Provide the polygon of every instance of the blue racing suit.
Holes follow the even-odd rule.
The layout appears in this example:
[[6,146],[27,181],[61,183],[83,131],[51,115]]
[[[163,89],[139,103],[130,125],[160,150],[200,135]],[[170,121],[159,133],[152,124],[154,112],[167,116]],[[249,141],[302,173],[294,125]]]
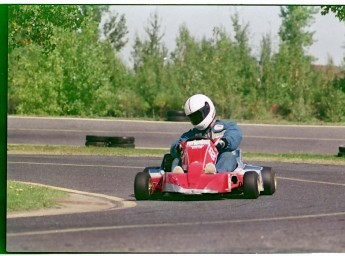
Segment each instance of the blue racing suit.
[[181,137],[171,146],[170,153],[174,158],[180,158],[180,152],[178,148],[180,143],[189,139],[196,136],[204,136],[212,138],[220,138],[224,139],[225,143],[225,148],[218,148],[217,146],[219,152],[216,164],[216,168],[217,172],[221,172],[232,171],[236,169],[237,163],[235,156],[230,152],[237,149],[242,140],[242,132],[236,123],[229,121],[216,120],[212,127],[209,127],[208,129],[201,131],[195,128],[192,129],[187,132],[183,133]]

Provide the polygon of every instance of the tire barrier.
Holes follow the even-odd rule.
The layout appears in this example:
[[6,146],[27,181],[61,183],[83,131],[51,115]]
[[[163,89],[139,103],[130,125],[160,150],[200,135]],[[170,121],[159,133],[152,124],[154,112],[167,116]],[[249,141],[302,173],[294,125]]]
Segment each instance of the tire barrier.
[[112,147],[131,148],[135,148],[135,138],[133,137],[127,137],[123,136],[121,137],[107,136],[103,136],[87,135],[86,137],[86,141],[85,145],[88,146],[108,147]]
[[345,157],[345,145],[340,145],[339,148],[338,157]]
[[168,110],[166,114],[167,118],[167,121],[182,122],[188,121],[188,119],[185,114],[184,111],[180,110],[169,110],[169,112]]

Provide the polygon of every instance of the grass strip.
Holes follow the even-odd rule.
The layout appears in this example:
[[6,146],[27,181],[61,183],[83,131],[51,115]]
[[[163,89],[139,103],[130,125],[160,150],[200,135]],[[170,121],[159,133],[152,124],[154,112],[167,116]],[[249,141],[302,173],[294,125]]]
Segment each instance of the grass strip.
[[323,165],[345,165],[345,157],[339,157],[336,155],[325,155],[317,154],[295,153],[274,154],[270,153],[260,153],[244,152],[242,157],[246,160],[255,161],[271,162],[294,163],[316,164]]
[[8,145],[7,147],[8,153],[13,154],[31,154],[54,155],[99,155],[122,156],[156,156],[162,157],[164,153],[168,153],[168,149],[161,149],[127,148],[106,147],[88,146],[68,146],[46,145]]
[[[9,154],[34,154],[57,155],[100,155],[136,157],[137,156],[145,156],[162,157],[165,153],[169,152],[169,148],[163,149],[135,148],[118,148],[86,146],[63,146],[41,145],[10,145],[6,146]],[[265,153],[243,152],[244,162],[256,161],[271,162],[301,163],[313,164],[336,165],[345,165],[345,157],[338,157],[335,155],[329,155],[297,153],[287,153],[281,154]]]
[[8,180],[7,183],[7,212],[35,210],[47,208],[51,208],[55,206],[57,200],[67,197],[68,193],[58,190],[41,186],[37,186],[20,182]]

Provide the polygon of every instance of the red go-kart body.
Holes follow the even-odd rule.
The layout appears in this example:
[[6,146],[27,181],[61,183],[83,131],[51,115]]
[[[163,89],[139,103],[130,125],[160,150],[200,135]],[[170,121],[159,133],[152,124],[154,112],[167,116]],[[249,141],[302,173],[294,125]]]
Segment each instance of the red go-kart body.
[[[177,173],[167,172],[162,178],[162,191],[167,192],[174,192],[186,194],[203,194],[228,193],[233,189],[241,186],[243,178],[243,174],[227,172],[213,174],[205,173],[205,166],[209,163],[216,164],[218,152],[213,142],[214,141],[202,139],[202,140],[187,141],[182,143],[182,168],[186,173]],[[233,176],[236,182],[231,182]]]
[[188,195],[215,194],[225,194],[235,192],[243,192],[246,197],[253,198],[257,198],[262,191],[268,194],[273,194],[275,190],[276,184],[275,174],[270,167],[262,167],[243,164],[240,149],[233,152],[237,159],[238,166],[235,171],[210,173],[205,172],[206,166],[209,163],[216,165],[218,155],[218,151],[213,140],[206,138],[193,138],[182,143],[181,159],[183,172],[177,173],[171,171],[172,158],[170,154],[166,154],[160,167],[146,167],[143,172],[137,173],[134,184],[134,193],[137,200],[147,200],[154,194],[160,193],[169,194],[176,193]]

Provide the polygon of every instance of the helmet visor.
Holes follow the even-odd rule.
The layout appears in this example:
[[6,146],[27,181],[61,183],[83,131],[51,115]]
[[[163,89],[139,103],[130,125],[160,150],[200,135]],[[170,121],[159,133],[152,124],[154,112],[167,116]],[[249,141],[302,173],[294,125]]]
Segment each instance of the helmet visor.
[[203,121],[209,113],[210,111],[210,107],[208,103],[206,102],[205,101],[205,105],[201,108],[193,113],[187,116],[193,125],[197,125]]

